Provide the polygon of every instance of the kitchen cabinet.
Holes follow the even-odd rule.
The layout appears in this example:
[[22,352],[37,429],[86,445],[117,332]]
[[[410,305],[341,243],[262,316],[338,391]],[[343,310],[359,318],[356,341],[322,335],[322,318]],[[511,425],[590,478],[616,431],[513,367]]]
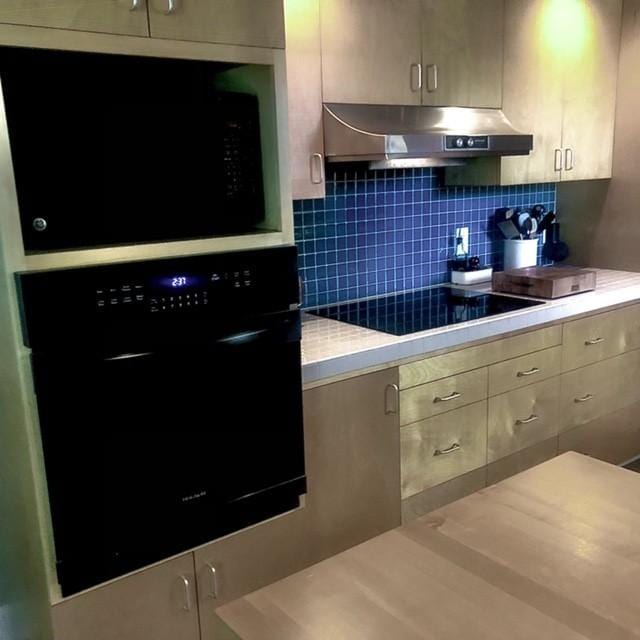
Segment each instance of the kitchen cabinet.
[[193,555],[189,553],[161,564],[63,601],[53,606],[52,613],[55,640],[177,640],[200,640]]
[[22,25],[139,36],[149,36],[146,0],[3,0],[0,4],[0,23]]
[[504,0],[423,0],[422,58],[423,72],[422,103],[426,105],[500,108],[502,104],[503,43]]
[[293,199],[323,198],[325,194],[324,150],[322,120],[323,114],[321,49],[320,44],[320,0],[285,0],[285,17],[287,44],[286,50],[289,109],[289,140],[292,189]]
[[160,38],[273,48],[284,48],[285,44],[283,0],[149,0],[150,33],[152,37]]
[[420,73],[421,55],[421,0],[321,0],[322,81],[324,102],[414,105],[421,103]]
[[510,0],[505,4],[503,110],[516,129],[534,136],[533,150],[529,156],[478,159],[471,162],[466,167],[447,170],[447,183],[452,184],[498,184],[507,185],[610,178],[612,169],[613,134],[621,22],[622,0],[577,0],[567,3],[544,0]]
[[487,0],[480,3],[473,0],[322,0],[322,57],[324,102],[335,102],[380,104],[500,107],[502,99],[502,42],[503,0]]

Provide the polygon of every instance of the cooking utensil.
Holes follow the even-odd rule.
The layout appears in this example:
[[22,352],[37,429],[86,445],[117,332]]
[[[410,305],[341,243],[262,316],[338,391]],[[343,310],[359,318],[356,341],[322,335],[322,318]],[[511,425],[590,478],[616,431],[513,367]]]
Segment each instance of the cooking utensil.
[[556,220],[556,216],[554,212],[550,210],[544,217],[540,223],[538,227],[538,233],[541,234],[549,228],[552,223]]
[[498,223],[498,227],[503,234],[506,239],[515,239],[520,237],[520,233],[518,229],[515,225],[512,220],[506,220]]

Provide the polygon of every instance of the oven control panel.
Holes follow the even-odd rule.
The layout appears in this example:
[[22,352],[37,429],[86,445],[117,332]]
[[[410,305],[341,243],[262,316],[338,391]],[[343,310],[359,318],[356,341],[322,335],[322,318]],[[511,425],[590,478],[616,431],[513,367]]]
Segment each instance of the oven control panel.
[[220,270],[204,273],[195,273],[186,271],[164,274],[148,278],[141,282],[112,282],[107,286],[95,288],[95,302],[97,309],[106,310],[127,307],[143,307],[153,313],[195,310],[209,304],[211,297],[222,291],[231,292],[235,291],[240,292],[254,288],[254,271],[247,266],[231,270]]

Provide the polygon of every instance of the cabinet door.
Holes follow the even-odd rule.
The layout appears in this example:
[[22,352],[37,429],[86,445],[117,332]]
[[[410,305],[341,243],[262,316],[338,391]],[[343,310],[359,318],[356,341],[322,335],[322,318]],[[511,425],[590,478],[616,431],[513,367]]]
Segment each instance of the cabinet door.
[[193,554],[189,553],[159,565],[69,599],[53,606],[52,612],[55,640],[179,640],[200,640],[199,632]]
[[150,20],[151,36],[161,38],[275,48],[284,48],[284,15],[283,0],[150,0]]
[[149,36],[146,6],[146,0],[3,0],[0,4],[0,23],[4,23],[98,32],[143,36]]
[[565,68],[564,82],[563,129],[564,167],[562,180],[602,179],[611,177],[615,116],[618,59],[620,43],[622,0],[587,0],[574,4],[573,14],[567,17],[574,25],[574,32],[562,38],[564,45],[561,49]]
[[392,528],[400,525],[400,447],[398,405],[398,369],[394,368],[308,390],[304,394],[305,437],[307,452],[307,469],[308,483],[307,508],[309,512],[310,544],[314,550],[314,561],[330,556]]
[[563,80],[562,61],[551,46],[554,41],[548,34],[550,19],[545,17],[550,6],[561,5],[561,2],[550,3],[546,0],[508,0],[505,5],[505,29],[503,110],[517,130],[534,136],[533,150],[529,156],[502,158],[501,184],[514,184],[556,182],[561,178],[559,161],[562,153],[562,100]]
[[384,104],[420,104],[421,98],[418,67],[421,62],[421,0],[321,0],[321,21],[323,96],[325,102]]
[[423,0],[424,24],[422,35],[422,59],[424,67],[423,94],[423,104],[470,107],[489,107],[498,108],[502,106],[503,39],[504,0]]
[[292,194],[294,199],[321,198],[325,196],[323,131],[322,122],[322,80],[320,42],[320,0],[285,0],[285,11],[287,46],[286,52],[289,107],[289,134],[292,182]]

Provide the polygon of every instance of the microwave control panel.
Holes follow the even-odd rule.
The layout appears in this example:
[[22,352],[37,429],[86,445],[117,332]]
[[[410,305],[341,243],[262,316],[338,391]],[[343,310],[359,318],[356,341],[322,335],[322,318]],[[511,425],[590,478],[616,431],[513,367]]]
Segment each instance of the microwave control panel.
[[111,283],[107,286],[96,288],[95,292],[96,308],[103,310],[130,307],[144,307],[152,313],[194,310],[208,305],[217,292],[225,291],[226,293],[247,291],[254,287],[254,277],[252,268],[243,267],[232,270],[224,270],[201,274],[182,272],[152,277],[143,282],[125,282]]

